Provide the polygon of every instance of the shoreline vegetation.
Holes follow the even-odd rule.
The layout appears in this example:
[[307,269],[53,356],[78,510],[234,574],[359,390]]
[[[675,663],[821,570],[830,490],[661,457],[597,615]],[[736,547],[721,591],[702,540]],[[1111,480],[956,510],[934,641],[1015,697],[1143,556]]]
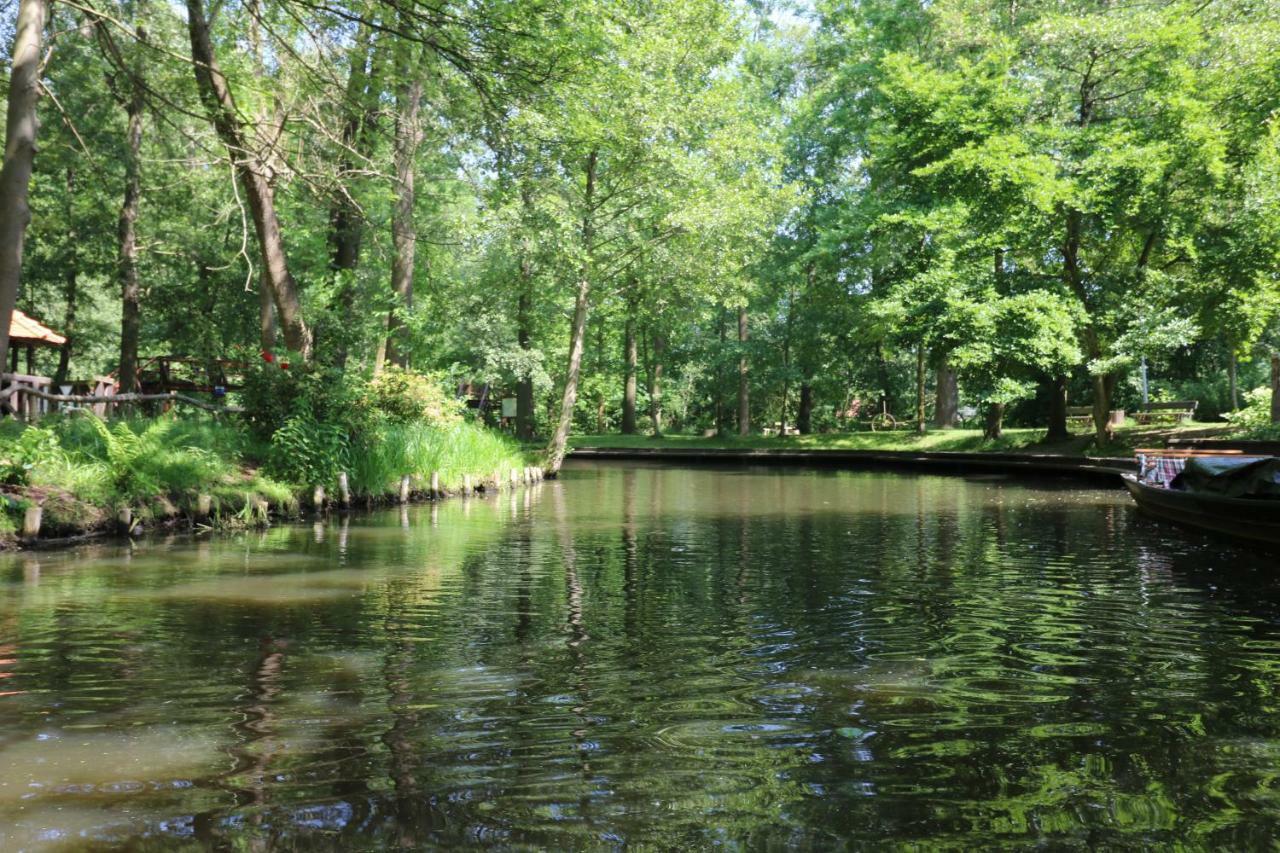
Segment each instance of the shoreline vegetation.
[[1232,425],[1190,422],[1166,427],[1130,425],[1116,429],[1110,442],[1099,445],[1091,433],[1075,435],[1064,441],[1048,441],[1043,428],[1006,428],[999,439],[986,438],[981,429],[932,429],[923,434],[908,430],[873,432],[867,431],[779,436],[620,435],[616,434],[574,436],[569,443],[574,448],[626,449],[657,448],[680,449],[886,451],[972,453],[1024,453],[1099,458],[1130,455],[1136,447],[1165,446],[1169,440],[1196,438],[1222,439],[1242,437]]
[[442,497],[533,482],[542,476],[516,441],[467,417],[461,403],[450,398],[439,379],[392,367],[370,380],[300,370],[289,372],[265,364],[239,393],[246,415],[171,412],[157,416],[128,415],[106,421],[84,410],[52,414],[35,423],[0,422],[0,548],[114,532],[132,535],[160,527],[229,528],[266,525],[274,518],[299,518],[303,513]]
[[[251,418],[197,414],[125,417],[107,422],[83,411],[53,415],[33,425],[10,420],[0,426],[0,549],[68,544],[101,534],[135,535],[158,529],[212,530],[264,526],[275,520],[298,520],[311,513],[356,509],[506,489],[540,480],[544,469],[531,463],[535,449],[465,417],[432,380],[395,370],[388,378],[365,384],[373,393],[351,409],[363,423],[336,425],[293,414],[267,432]],[[1127,426],[1116,430],[1113,442],[1099,447],[1090,433],[1051,443],[1040,428],[1009,428],[997,439],[987,439],[979,429],[833,433],[783,436],[575,435],[569,440],[572,449],[670,449],[937,452],[983,455],[1024,453],[1078,459],[1125,456],[1139,446],[1163,446],[1172,439],[1238,437],[1239,430],[1228,424],[1187,423],[1167,426]],[[288,410],[307,409],[298,398]]]

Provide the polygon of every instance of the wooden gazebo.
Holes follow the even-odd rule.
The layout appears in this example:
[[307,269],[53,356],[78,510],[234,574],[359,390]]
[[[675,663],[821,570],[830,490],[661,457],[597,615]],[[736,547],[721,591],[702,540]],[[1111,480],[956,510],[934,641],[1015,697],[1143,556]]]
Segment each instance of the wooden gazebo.
[[[52,382],[50,378],[31,374],[35,347],[60,347],[66,344],[66,338],[20,311],[15,309],[11,317],[9,330],[10,372],[0,374],[0,407],[15,415],[33,419],[48,410],[48,401],[22,392],[28,388],[48,393]],[[19,353],[24,348],[27,352],[27,374],[18,373]]]
[[28,354],[28,370],[36,347],[62,347],[66,342],[66,338],[22,312],[15,309],[11,317],[9,332],[9,344],[11,355],[10,371],[16,372],[18,367],[18,349],[25,348]]

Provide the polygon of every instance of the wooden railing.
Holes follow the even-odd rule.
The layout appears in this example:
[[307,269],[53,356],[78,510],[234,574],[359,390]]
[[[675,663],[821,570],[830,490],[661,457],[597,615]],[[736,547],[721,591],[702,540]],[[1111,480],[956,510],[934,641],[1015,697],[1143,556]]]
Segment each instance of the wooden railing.
[[30,421],[36,420],[49,410],[48,392],[52,382],[50,378],[41,376],[16,373],[0,373],[0,404],[6,407],[15,416]]
[[115,393],[108,384],[105,388],[100,381],[95,394],[66,394],[52,393],[48,390],[52,384],[51,378],[24,374],[0,373],[0,405],[6,406],[11,414],[28,421],[34,421],[51,410],[50,403],[88,406],[98,417],[106,417],[110,408],[132,403],[159,402],[169,405],[181,403],[216,413],[243,413],[244,408],[218,405],[175,392],[152,394],[130,393]]

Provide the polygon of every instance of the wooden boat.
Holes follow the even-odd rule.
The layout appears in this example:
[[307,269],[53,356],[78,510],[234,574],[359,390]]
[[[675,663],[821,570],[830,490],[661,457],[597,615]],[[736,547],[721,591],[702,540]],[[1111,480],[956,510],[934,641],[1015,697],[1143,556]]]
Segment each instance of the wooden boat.
[[[1254,497],[1233,497],[1201,491],[1192,491],[1144,482],[1139,474],[1124,473],[1123,482],[1141,511],[1154,518],[1201,529],[1243,540],[1280,545],[1280,500]],[[1245,461],[1241,450],[1165,450],[1137,451],[1162,457],[1235,457]]]

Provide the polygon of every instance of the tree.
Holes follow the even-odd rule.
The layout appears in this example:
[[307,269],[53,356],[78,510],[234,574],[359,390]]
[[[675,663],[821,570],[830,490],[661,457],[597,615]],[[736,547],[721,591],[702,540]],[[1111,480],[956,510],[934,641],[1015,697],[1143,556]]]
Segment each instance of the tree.
[[15,308],[21,284],[23,253],[26,231],[30,218],[28,196],[36,149],[37,105],[43,33],[46,11],[45,0],[20,0],[12,55],[13,63],[9,81],[4,163],[0,171],[0,366],[8,363],[9,329],[7,320]]
[[[229,84],[217,61],[202,0],[187,0],[186,5],[193,66],[198,87],[213,126],[225,147],[246,198],[257,237],[263,274],[262,285],[271,295],[286,346],[306,359],[311,357],[312,334],[303,317],[298,287],[289,269],[272,183],[263,156],[255,153],[241,113],[238,109]],[[269,153],[276,140],[270,139],[265,147]]]

